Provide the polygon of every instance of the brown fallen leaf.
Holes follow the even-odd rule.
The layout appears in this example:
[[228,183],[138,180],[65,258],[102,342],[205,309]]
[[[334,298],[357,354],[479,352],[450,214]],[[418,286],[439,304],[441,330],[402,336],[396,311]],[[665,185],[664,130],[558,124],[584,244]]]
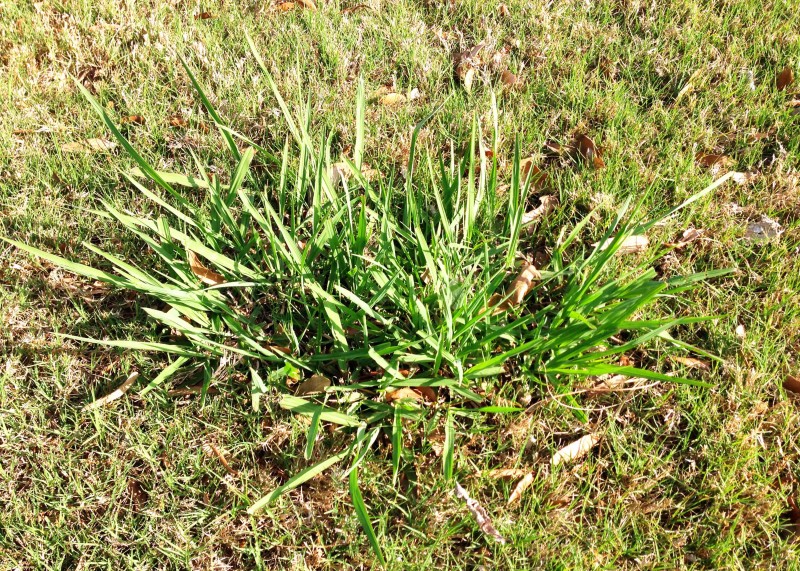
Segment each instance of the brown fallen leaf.
[[518,468],[504,468],[502,469],[493,469],[488,472],[488,476],[493,479],[520,478],[524,476],[530,472],[526,469]]
[[706,234],[706,230],[702,229],[689,228],[683,232],[682,236],[678,241],[666,244],[667,246],[679,249],[685,248],[688,244],[701,238]]
[[419,402],[423,401],[430,402],[435,402],[437,398],[435,392],[429,387],[403,387],[393,390],[387,390],[385,394],[386,401],[390,403],[405,399],[410,399]]
[[718,154],[714,154],[696,153],[695,159],[700,165],[710,169],[713,173],[730,166],[733,164],[733,160],[729,156]]
[[511,13],[507,5],[503,3],[502,3],[498,5],[498,11],[501,16],[505,18],[509,18],[511,15]]
[[[646,250],[649,244],[649,239],[644,235],[630,235],[623,240],[617,252],[618,255],[642,252]],[[600,249],[603,250],[607,249],[613,241],[614,237],[607,239]],[[597,246],[600,243],[594,243],[593,246]]]
[[111,150],[118,146],[116,142],[106,140],[97,138],[90,138],[85,140],[66,143],[61,146],[61,151],[67,153],[89,153],[106,152]]
[[783,381],[783,387],[786,391],[794,393],[800,395],[800,377],[793,376],[788,374]]
[[553,141],[546,141],[544,150],[547,156],[554,158],[560,157],[575,150],[571,145],[563,145],[557,142]]
[[504,86],[511,89],[518,89],[522,87],[522,82],[519,77],[508,70],[502,72],[500,79]]
[[510,505],[520,500],[525,490],[533,483],[534,479],[534,473],[527,473],[517,484],[511,494],[507,503],[509,505]]
[[225,283],[225,278],[221,275],[205,266],[194,252],[187,250],[187,255],[190,268],[194,275],[199,278],[202,283],[209,286],[215,286]]
[[276,7],[279,11],[284,12],[292,10],[296,8],[297,7],[295,3],[290,1],[286,1],[284,2],[280,2],[280,3],[276,5]]
[[[600,379],[591,388],[588,393],[591,395],[604,394],[618,390],[626,385],[629,381],[629,377],[619,374],[617,375],[613,375],[606,378]],[[631,379],[631,381],[635,381],[638,379]]]
[[790,65],[786,65],[778,75],[776,79],[776,85],[778,90],[782,91],[789,85],[794,82],[794,73],[792,68]]
[[128,377],[119,387],[107,395],[96,400],[83,407],[84,412],[96,409],[101,407],[122,397],[138,378],[139,374],[138,372],[133,372]]
[[530,176],[530,190],[537,191],[543,187],[548,177],[548,174],[535,165],[533,157],[528,157],[520,160],[520,175],[523,182],[527,181]]
[[300,396],[324,392],[331,384],[330,379],[323,375],[316,374],[299,384],[296,389],[295,394],[296,396]]
[[314,1],[312,0],[297,0],[298,3],[303,7],[307,9],[312,11],[316,11],[317,7]]
[[759,218],[749,221],[746,228],[744,238],[747,240],[755,242],[765,242],[781,236],[785,229],[775,220],[767,216],[762,214]]
[[120,123],[123,124],[128,124],[141,125],[145,124],[145,118],[140,115],[132,115],[121,118]]
[[480,529],[483,533],[492,537],[500,543],[505,544],[506,540],[494,527],[486,510],[478,501],[471,498],[466,490],[456,481],[455,495],[459,498],[463,499],[466,503],[468,508],[475,519]]
[[534,265],[524,261],[521,271],[511,284],[513,292],[509,300],[512,305],[519,305],[523,300],[534,281],[538,281],[541,277],[541,275]]
[[554,467],[562,463],[576,460],[586,455],[589,451],[595,447],[600,440],[600,436],[594,433],[590,433],[575,441],[558,451],[552,456],[550,464]]
[[555,209],[559,202],[557,197],[553,195],[545,195],[540,198],[540,205],[533,210],[523,214],[522,219],[522,224],[526,225],[546,216],[552,212]]
[[691,357],[672,356],[670,359],[685,366],[689,368],[695,368],[707,371],[710,370],[710,366],[707,362]]
[[788,515],[789,521],[793,524],[795,535],[800,539],[800,507],[797,502],[797,489],[792,493],[790,493],[787,499],[789,509],[788,510]]
[[[172,397],[179,397],[193,395],[200,395],[203,391],[203,385],[195,385],[193,386],[183,387],[172,389],[167,391],[167,396]],[[219,389],[212,387],[208,387],[205,394],[219,394]]]
[[592,139],[585,135],[581,134],[575,138],[574,147],[582,158],[596,169],[604,168],[605,164],[601,157],[601,153]]
[[209,12],[201,12],[197,14],[195,14],[194,19],[197,20],[205,20],[214,18],[214,16]]
[[398,93],[389,93],[380,97],[380,103],[385,106],[394,106],[402,104],[407,101],[405,95]]
[[184,128],[188,126],[188,122],[180,116],[171,116],[168,120],[170,126],[175,127]]

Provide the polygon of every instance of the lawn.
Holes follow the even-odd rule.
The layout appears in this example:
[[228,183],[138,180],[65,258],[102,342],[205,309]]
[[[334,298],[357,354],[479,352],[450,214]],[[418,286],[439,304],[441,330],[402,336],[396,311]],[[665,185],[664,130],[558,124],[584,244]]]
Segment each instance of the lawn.
[[[354,328],[329,327],[330,305],[293,301],[291,315],[309,319],[278,323],[293,283],[260,301],[291,356],[269,349],[264,362],[307,364],[319,355],[319,371],[272,368],[256,410],[247,360],[186,368],[152,392],[142,391],[175,357],[77,341],[63,335],[135,342],[182,337],[152,320],[153,299],[77,275],[2,240],[0,250],[0,569],[366,569],[380,566],[359,514],[365,513],[389,569],[800,569],[800,87],[800,36],[800,13],[791,2],[425,2],[141,3],[0,1],[0,236],[106,271],[113,267],[100,249],[158,274],[170,268],[108,211],[156,220],[164,213],[125,176],[136,166],[77,85],[84,87],[142,156],[158,171],[199,173],[231,185],[236,164],[225,133],[246,156],[247,140],[259,144],[244,186],[280,179],[282,157],[298,160],[297,142],[269,78],[294,118],[308,116],[307,129],[329,177],[346,178],[346,160],[359,162],[385,201],[392,240],[364,240],[358,252],[321,245],[318,265],[303,266],[355,291],[369,267],[416,264],[408,291],[432,291],[450,275],[453,298],[475,313],[474,350],[492,355],[536,336],[566,287],[546,286],[562,253],[568,268],[596,250],[627,200],[623,225],[655,220],[731,172],[738,172],[669,218],[647,228],[645,250],[611,256],[597,284],[650,270],[656,283],[704,271],[711,277],[636,309],[635,320],[682,320],[669,333],[613,357],[615,365],[641,367],[654,377],[609,388],[609,376],[542,373],[524,354],[493,375],[465,375],[453,358],[432,398],[424,390],[396,407],[357,468],[362,510],[353,508],[351,462],[337,462],[252,515],[247,508],[306,469],[348,448],[355,431],[288,410],[277,386],[294,391],[315,371],[333,378],[334,389],[362,380],[375,411],[390,410],[385,385],[414,384],[428,362],[369,368],[335,355],[399,333],[380,321],[381,295]],[[439,162],[471,191],[490,190],[448,249],[427,232],[451,211],[436,204]],[[272,275],[291,274],[291,255],[275,243],[313,243],[296,220],[305,215],[288,207],[268,223],[294,230],[255,253]],[[512,283],[523,259],[542,269],[542,285],[498,317],[479,296]],[[455,483],[483,506],[502,542],[480,526]],[[207,217],[204,189],[175,186],[182,201]],[[217,129],[181,59],[235,135]],[[431,295],[408,305],[408,332],[440,298]],[[515,164],[543,171],[518,198]],[[86,408],[136,372],[140,376],[121,398]],[[514,239],[515,216],[546,204],[542,215]],[[323,183],[296,184],[298,205]],[[565,447],[587,437],[592,445],[573,458]],[[630,337],[616,336],[589,351],[625,346]],[[594,316],[571,313],[567,318],[596,330]],[[504,318],[519,328],[485,339]],[[440,342],[434,372],[449,359]],[[530,486],[509,503],[525,474]],[[248,35],[264,61],[261,69],[247,42]],[[703,386],[668,381],[664,376],[700,381]],[[322,208],[318,224],[334,218]]]

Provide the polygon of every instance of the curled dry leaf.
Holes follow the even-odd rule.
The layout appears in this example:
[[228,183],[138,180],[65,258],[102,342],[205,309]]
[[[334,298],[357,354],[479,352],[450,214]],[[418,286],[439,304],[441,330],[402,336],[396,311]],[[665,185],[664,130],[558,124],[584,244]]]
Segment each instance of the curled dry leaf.
[[706,234],[706,230],[702,229],[689,228],[683,232],[681,238],[677,241],[666,245],[674,248],[681,249],[687,246],[688,244],[701,238]]
[[194,275],[199,278],[202,283],[209,286],[215,286],[225,283],[224,277],[216,272],[208,268],[201,262],[199,258],[194,252],[187,250],[187,254],[190,268]]
[[300,396],[324,392],[331,384],[330,379],[323,375],[316,374],[299,384],[295,392],[296,396]]
[[584,436],[556,452],[551,459],[551,466],[555,467],[565,462],[576,460],[586,455],[589,451],[595,447],[600,440],[600,435],[592,433]]
[[794,393],[800,395],[800,377],[793,376],[788,374],[783,381],[783,387],[786,391]]
[[85,406],[84,405],[83,411],[90,411],[101,407],[122,397],[138,378],[139,374],[138,372],[133,372],[128,377],[117,389],[105,396],[100,398]]
[[731,178],[736,183],[740,185],[748,184],[753,181],[757,178],[758,174],[754,172],[734,172]]
[[517,484],[511,494],[509,498],[508,503],[510,505],[520,500],[523,494],[528,487],[533,483],[534,479],[534,473],[527,473]]
[[738,338],[743,339],[747,338],[746,337],[746,331],[745,327],[741,324],[738,324],[735,329],[735,334]]
[[581,134],[575,138],[574,147],[582,158],[595,169],[599,169],[605,166],[604,162],[601,157],[601,153],[592,139],[585,135]]
[[548,215],[555,209],[559,202],[557,197],[553,195],[548,195],[540,197],[540,205],[533,210],[523,214],[522,221],[523,225],[529,224]]
[[541,275],[534,265],[524,261],[521,271],[512,283],[513,292],[509,300],[512,305],[519,305],[523,300],[533,283],[541,278]]
[[502,469],[493,469],[488,472],[488,476],[493,479],[520,478],[524,476],[530,472],[524,469],[518,468],[504,468]]
[[405,399],[410,399],[419,402],[423,401],[430,402],[435,402],[437,398],[435,391],[429,387],[402,387],[395,390],[387,390],[385,394],[386,401],[390,403]]
[[[622,254],[639,253],[645,251],[649,244],[649,239],[644,235],[630,235],[623,240],[616,254]],[[614,238],[613,237],[606,240],[606,242],[601,246],[601,250],[607,249],[613,242]],[[594,242],[593,246],[597,246],[599,244]]]
[[98,138],[90,138],[85,140],[66,143],[61,146],[62,152],[69,153],[91,153],[106,152],[116,148],[117,144],[116,142],[106,140]]
[[500,79],[504,86],[511,89],[518,89],[522,87],[522,82],[519,77],[508,70],[502,72]]
[[757,220],[753,220],[749,222],[746,229],[744,239],[755,242],[765,242],[778,237],[784,232],[783,228],[778,222],[767,216],[762,214]]
[[407,99],[403,94],[397,93],[389,93],[380,97],[380,103],[385,106],[394,106],[399,105],[405,103]]
[[194,19],[197,20],[205,20],[214,18],[214,16],[209,12],[201,12],[197,14],[195,14]]
[[492,537],[502,544],[506,543],[506,539],[495,529],[486,510],[478,501],[471,498],[466,490],[456,481],[455,495],[459,498],[463,499],[476,521],[480,529],[483,533]]
[[686,357],[674,356],[670,359],[685,366],[689,368],[694,368],[703,370],[707,371],[710,370],[710,366],[707,362],[691,357]]
[[718,154],[713,154],[697,153],[695,156],[695,160],[702,166],[708,168],[712,173],[716,173],[723,169],[727,168],[733,164],[733,160],[729,156]]
[[169,125],[173,127],[184,128],[188,126],[188,122],[183,118],[179,116],[173,116],[168,119]]
[[348,181],[352,173],[350,166],[345,162],[339,162],[331,165],[328,169],[328,175],[332,185],[335,186],[339,185],[343,181]]
[[507,5],[503,3],[501,3],[498,7],[498,11],[501,16],[505,18],[509,18],[511,15],[511,13]]
[[140,115],[132,115],[121,118],[120,123],[124,124],[143,125],[145,122],[145,118]]
[[776,85],[778,90],[782,91],[794,81],[794,73],[792,68],[790,65],[786,65],[778,75],[776,79]]
[[528,157],[520,160],[520,173],[521,179],[524,183],[530,176],[530,189],[533,191],[538,191],[544,186],[548,176],[546,172],[542,171],[539,167],[535,165],[533,157]]

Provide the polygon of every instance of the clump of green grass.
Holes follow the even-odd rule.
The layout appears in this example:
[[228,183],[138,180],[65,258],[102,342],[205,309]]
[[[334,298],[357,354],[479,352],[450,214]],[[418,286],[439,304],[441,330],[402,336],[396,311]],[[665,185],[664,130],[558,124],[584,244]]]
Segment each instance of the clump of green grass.
[[[279,150],[257,144],[228,127],[187,65],[183,64],[205,108],[218,127],[235,165],[227,180],[211,175],[193,153],[197,174],[158,172],[135,150],[94,97],[80,84],[81,91],[137,166],[126,178],[162,212],[156,219],[125,212],[104,201],[102,215],[115,219],[149,246],[149,255],[132,262],[87,243],[86,247],[109,261],[113,272],[87,266],[10,239],[6,241],[78,274],[141,294],[160,303],[144,310],[164,328],[162,337],[138,341],[82,340],[130,349],[163,352],[175,359],[140,392],[158,394],[180,370],[202,369],[205,393],[223,362],[250,376],[253,406],[258,410],[262,398],[277,396],[281,407],[310,418],[304,458],[311,460],[322,422],[337,425],[353,435],[347,448],[305,469],[248,507],[251,514],[336,463],[350,460],[349,482],[356,513],[379,560],[384,560],[358,485],[358,466],[383,431],[393,443],[392,466],[395,479],[403,462],[403,419],[410,418],[444,425],[443,477],[453,478],[456,425],[478,414],[518,412],[520,408],[491,404],[492,386],[509,381],[545,384],[572,404],[573,378],[615,373],[665,381],[701,384],[642,368],[616,365],[619,356],[658,339],[687,348],[667,333],[672,327],[706,319],[697,316],[652,320],[640,318],[648,307],[723,271],[659,280],[648,257],[620,263],[619,249],[627,235],[644,232],[659,221],[631,222],[636,211],[626,201],[596,246],[588,247],[579,241],[590,216],[551,240],[550,262],[539,271],[522,303],[509,304],[523,230],[524,207],[531,181],[523,179],[517,147],[508,191],[501,194],[496,151],[488,154],[476,123],[464,157],[417,156],[416,137],[430,117],[416,125],[404,179],[391,174],[372,181],[365,176],[365,97],[362,85],[356,100],[357,125],[352,160],[331,161],[332,134],[310,134],[311,105],[297,115],[291,112],[251,42],[251,50],[270,85],[292,136]],[[424,387],[437,403],[428,407],[419,399],[386,398],[399,389]],[[326,378],[315,395],[297,394],[292,384],[313,374]],[[196,205],[178,186],[201,192],[204,200]],[[699,193],[665,215],[669,215],[705,194]]]

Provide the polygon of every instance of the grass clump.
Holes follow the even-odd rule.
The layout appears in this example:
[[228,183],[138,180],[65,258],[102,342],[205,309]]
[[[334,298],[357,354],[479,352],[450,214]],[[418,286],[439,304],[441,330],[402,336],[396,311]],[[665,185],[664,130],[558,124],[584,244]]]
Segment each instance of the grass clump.
[[[666,381],[694,383],[639,366],[617,364],[620,356],[659,339],[683,350],[689,346],[669,336],[670,328],[703,320],[697,316],[645,319],[649,307],[660,300],[677,296],[698,281],[724,273],[719,271],[659,280],[648,257],[622,261],[618,254],[626,237],[646,231],[660,220],[632,223],[630,204],[623,204],[595,247],[580,242],[591,215],[554,238],[546,238],[549,260],[540,268],[517,263],[524,234],[523,213],[532,181],[523,177],[517,148],[507,189],[501,183],[495,143],[487,147],[476,123],[465,153],[444,158],[416,152],[417,135],[430,116],[418,124],[412,138],[406,174],[368,177],[365,162],[365,98],[363,86],[358,91],[353,156],[336,163],[331,158],[332,134],[311,134],[311,104],[298,115],[291,112],[251,42],[251,48],[276,97],[291,136],[280,149],[259,145],[228,127],[187,65],[183,64],[202,103],[219,130],[236,166],[225,180],[210,174],[195,153],[196,175],[157,171],[135,150],[94,97],[81,85],[80,89],[137,166],[126,178],[161,211],[155,218],[123,211],[104,200],[102,216],[111,216],[144,242],[154,256],[131,262],[87,243],[86,247],[109,262],[113,272],[90,267],[13,240],[7,241],[78,274],[140,293],[161,303],[144,310],[163,327],[159,338],[137,341],[86,340],[124,348],[168,353],[175,359],[141,391],[158,394],[179,371],[202,376],[204,393],[232,369],[249,376],[254,408],[259,409],[263,398],[276,399],[280,406],[310,419],[304,456],[311,460],[322,423],[332,423],[353,434],[348,447],[312,465],[248,507],[255,514],[280,495],[340,461],[350,459],[349,482],[355,510],[379,560],[382,553],[358,485],[358,466],[383,431],[392,441],[392,474],[396,478],[405,459],[403,420],[424,421],[427,428],[444,425],[443,476],[453,478],[456,424],[479,414],[517,412],[521,408],[492,402],[493,389],[507,381],[546,386],[574,406],[573,378],[615,373]],[[177,187],[187,187],[204,198],[199,204]],[[700,198],[698,193],[665,216]]]

